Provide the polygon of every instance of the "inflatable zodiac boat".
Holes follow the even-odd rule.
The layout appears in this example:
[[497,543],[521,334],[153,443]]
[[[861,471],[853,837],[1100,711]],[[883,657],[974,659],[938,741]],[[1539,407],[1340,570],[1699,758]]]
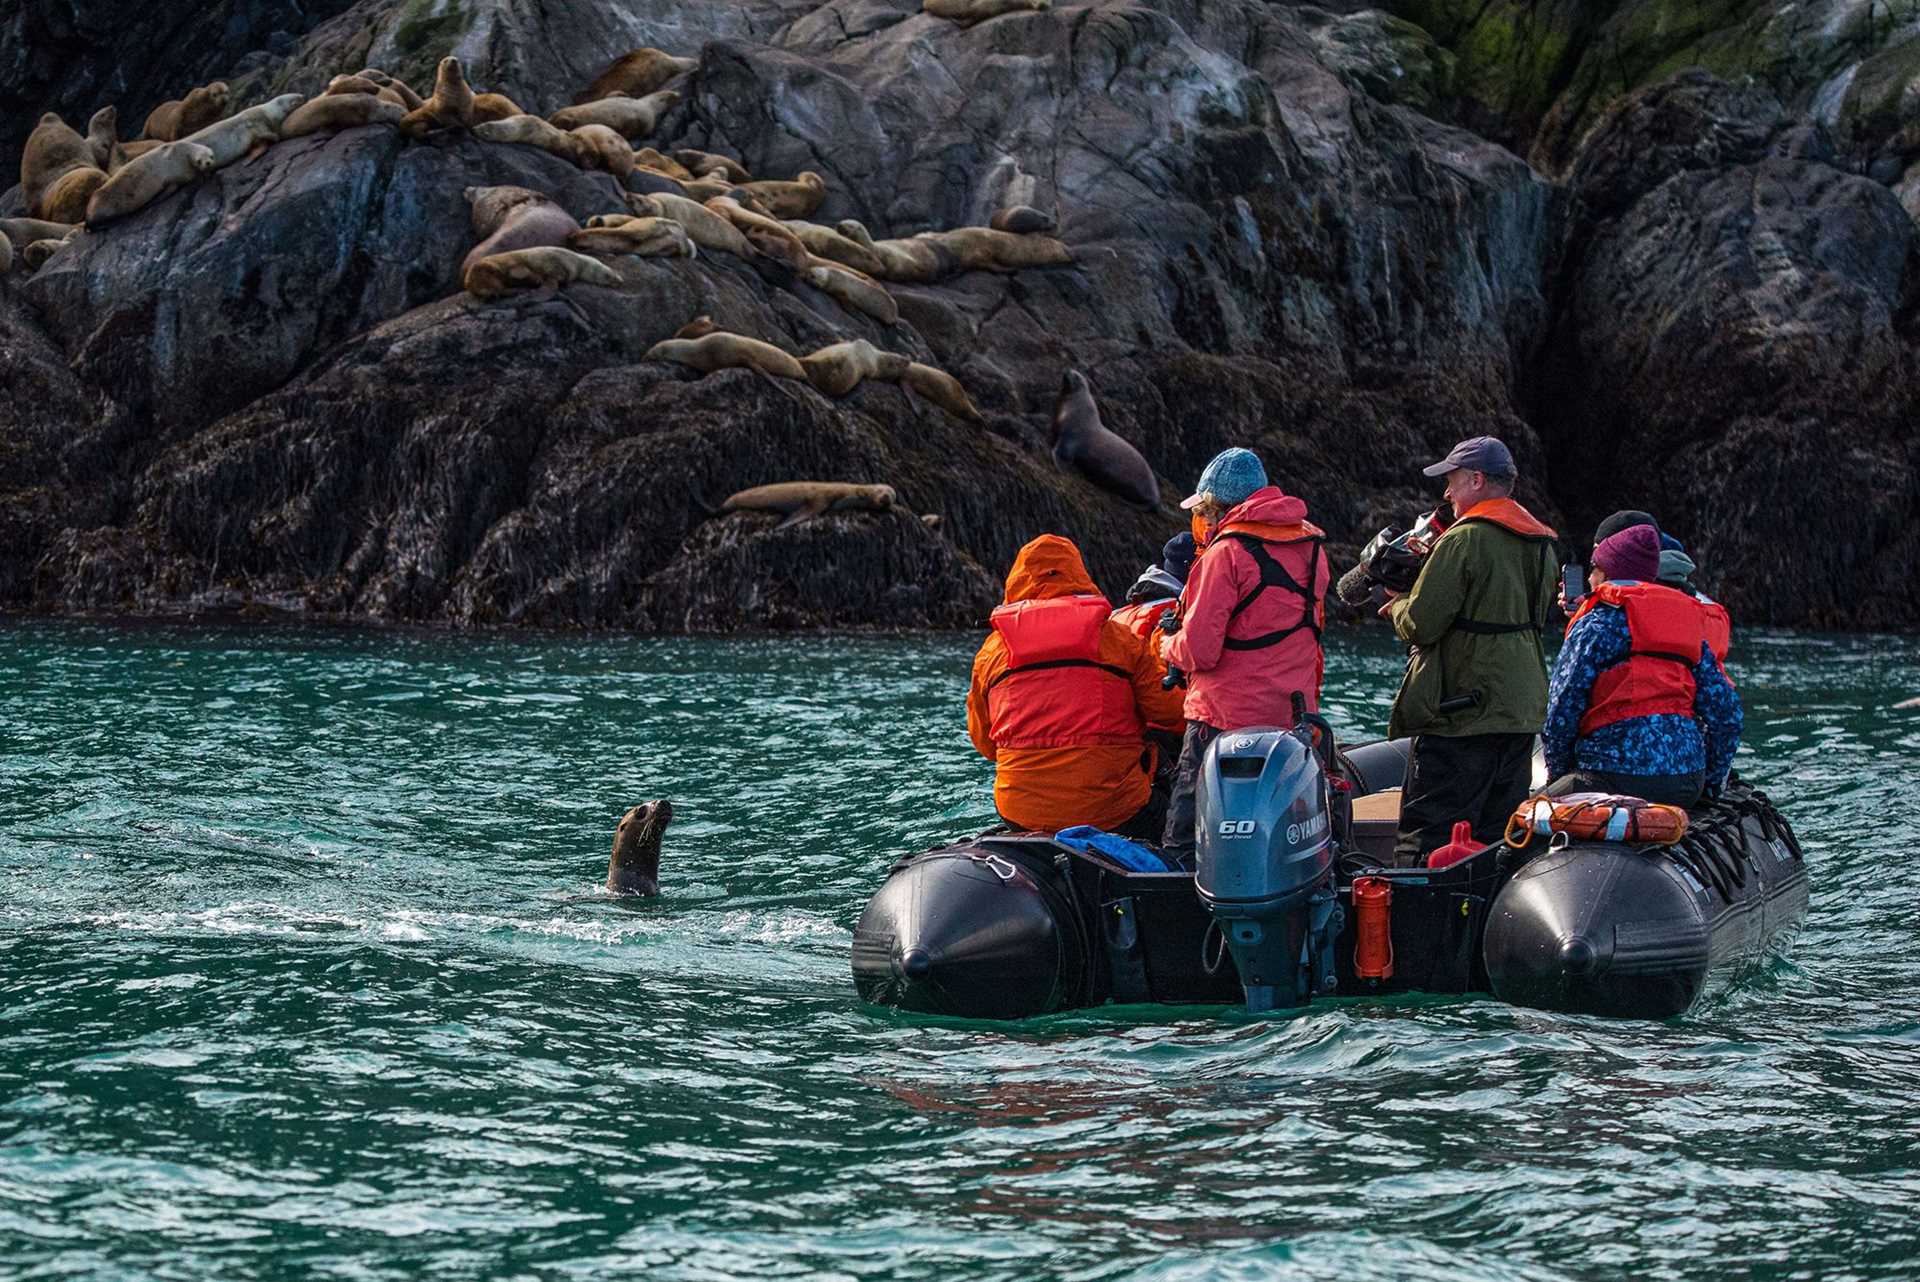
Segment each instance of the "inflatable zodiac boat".
[[1549,837],[1494,845],[1441,869],[1391,867],[1406,745],[1383,741],[1340,752],[1325,721],[1308,716],[1296,731],[1256,730],[1221,735],[1202,764],[1197,871],[1142,871],[1098,848],[1040,833],[991,834],[901,858],[867,907],[853,934],[852,971],[861,999],[872,1004],[956,1017],[1014,1019],[1106,1003],[1241,1003],[1256,1011],[1302,1005],[1319,996],[1486,992],[1513,1004],[1549,1010],[1639,1018],[1668,1018],[1689,1008],[1712,970],[1761,953],[1806,911],[1809,882],[1796,836],[1765,795],[1737,781],[1690,813],[1685,837],[1665,847]]

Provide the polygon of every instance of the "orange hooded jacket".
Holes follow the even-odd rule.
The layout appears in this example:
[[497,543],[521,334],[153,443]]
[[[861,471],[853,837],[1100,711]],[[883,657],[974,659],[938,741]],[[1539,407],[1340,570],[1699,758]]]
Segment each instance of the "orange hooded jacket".
[[1006,579],[1005,603],[994,612],[994,628],[975,657],[968,700],[968,732],[979,753],[996,763],[995,806],[1008,822],[1048,832],[1082,823],[1112,830],[1134,816],[1148,801],[1157,753],[1142,737],[1148,725],[1169,730],[1183,725],[1181,692],[1160,689],[1161,666],[1143,640],[1111,617],[1107,602],[1096,589],[1074,544],[1058,535],[1042,535],[1021,548]]

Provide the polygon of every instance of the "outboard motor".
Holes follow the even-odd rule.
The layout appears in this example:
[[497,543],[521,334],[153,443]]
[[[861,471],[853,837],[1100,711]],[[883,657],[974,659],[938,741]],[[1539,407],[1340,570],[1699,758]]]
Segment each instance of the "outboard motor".
[[1223,733],[1210,746],[1202,764],[1197,797],[1197,890],[1224,936],[1243,983],[1248,1010],[1257,1012],[1300,1005],[1335,988],[1334,949],[1344,921],[1334,890],[1335,857],[1328,780],[1321,762],[1309,745],[1310,725],[1304,719],[1299,730],[1255,729]]

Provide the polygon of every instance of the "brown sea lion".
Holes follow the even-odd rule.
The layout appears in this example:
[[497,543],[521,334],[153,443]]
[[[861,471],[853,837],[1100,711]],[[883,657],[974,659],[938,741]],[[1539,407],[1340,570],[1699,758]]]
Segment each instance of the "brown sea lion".
[[965,421],[978,424],[984,422],[984,418],[973,404],[962,385],[952,376],[941,370],[913,361],[898,380],[914,392]]
[[45,194],[41,203],[41,211],[48,221],[65,224],[71,224],[84,220],[91,197],[108,182],[110,176],[103,171],[89,166],[71,170],[61,176]]
[[644,165],[651,169],[669,176],[680,182],[692,181],[696,176],[677,162],[649,146],[634,149],[635,161],[637,165]]
[[624,95],[609,96],[586,104],[565,108],[553,113],[548,119],[557,126],[571,129],[590,124],[602,125],[613,129],[628,139],[644,138],[652,134],[657,126],[659,116],[681,99],[679,92],[666,90],[635,98]]
[[694,318],[674,333],[673,339],[688,340],[700,338],[717,331],[717,326],[710,315],[702,314]]
[[322,96],[309,100],[291,112],[279,130],[282,140],[375,125],[398,125],[408,113],[399,105],[376,96],[344,94]]
[[606,882],[608,892],[624,895],[655,896],[658,892],[660,855],[663,835],[674,817],[670,801],[659,799],[630,808],[618,824],[613,842]]
[[132,214],[179,188],[213,172],[215,167],[213,153],[201,145],[177,140],[152,150],[131,161],[112,175],[94,193],[86,209],[86,226],[95,228]]
[[377,96],[381,94],[385,86],[363,75],[341,74],[330,79],[323,93],[327,95],[342,94],[363,94]]
[[932,16],[953,20],[964,27],[1009,13],[1046,11],[1050,6],[1050,0],[923,0],[922,12]]
[[850,267],[869,276],[879,276],[885,269],[885,261],[867,245],[851,239],[835,229],[802,220],[785,220],[787,226],[813,256]]
[[645,355],[645,359],[670,361],[707,373],[730,368],[754,369],[773,377],[805,380],[805,372],[794,357],[776,346],[732,332],[716,330],[695,340],[671,339],[654,345]]
[[666,218],[631,218],[617,225],[591,227],[569,234],[568,245],[579,252],[604,256],[635,255],[642,257],[697,257],[697,251],[686,230],[681,224]]
[[936,242],[952,252],[961,270],[986,270],[1010,272],[1033,267],[1071,264],[1073,260],[1067,245],[1053,237],[1037,234],[1018,234],[977,227],[966,227],[944,231],[922,233],[913,239]]
[[1057,224],[1052,216],[1030,206],[1015,205],[996,211],[991,217],[989,225],[991,229],[1014,234],[1026,234],[1053,232]]
[[1145,511],[1159,508],[1158,482],[1151,467],[1133,445],[1103,425],[1088,381],[1078,370],[1068,369],[1064,373],[1052,421],[1053,459],[1062,471],[1078,472],[1096,486]]
[[56,253],[68,244],[70,237],[57,239],[44,239],[28,245],[21,253],[20,258],[26,270],[36,272]]
[[188,136],[183,141],[205,147],[213,154],[216,169],[228,166],[251,154],[258,154],[280,138],[280,131],[286,120],[305,100],[301,94],[285,94],[221,120]]
[[843,236],[871,250],[875,243],[874,239],[863,223],[854,219],[842,219],[835,224],[835,229]]
[[565,246],[568,237],[579,229],[579,224],[566,211],[541,193],[518,187],[470,187],[464,192],[471,206],[472,227],[478,242],[462,262],[462,279],[477,262],[494,255],[535,248]]
[[796,272],[805,272],[811,264],[811,256],[797,236],[780,221],[748,210],[738,201],[730,197],[716,197],[705,202],[707,208],[731,222],[760,253],[788,265]]
[[681,224],[695,243],[703,248],[724,252],[743,258],[750,257],[756,252],[748,240],[731,221],[699,202],[665,193],[648,196],[631,193],[625,197],[626,203],[636,216],[669,218]]
[[438,67],[434,92],[422,105],[407,114],[399,126],[409,137],[422,138],[435,129],[470,129],[474,123],[475,94],[465,78],[463,66],[459,58],[450,56],[441,59]]
[[75,225],[34,218],[0,218],[0,238],[6,239],[17,252],[35,241],[47,239],[62,239],[75,229]]
[[752,195],[777,219],[807,219],[818,209],[826,196],[826,184],[818,172],[804,171],[790,181],[762,180],[737,184],[739,189]]
[[865,379],[896,383],[905,373],[910,362],[909,357],[880,350],[865,340],[857,339],[826,346],[799,359],[810,385],[825,395],[836,398],[849,394]]
[[231,91],[225,81],[217,81],[195,89],[182,100],[174,100],[161,104],[148,117],[143,132],[145,139],[165,142],[183,138],[223,118],[227,113]]
[[154,140],[137,140],[116,144],[107,172],[111,175],[130,161],[150,151],[168,144]]
[[489,121],[506,121],[518,115],[526,115],[526,111],[506,94],[474,94],[474,125],[483,125]]
[[376,68],[369,67],[361,70],[358,75],[379,85],[384,89],[392,92],[406,111],[411,111],[423,105],[424,101],[411,86],[401,79]]
[[687,194],[683,184],[665,174],[636,163],[635,169],[629,175],[625,185],[630,192],[649,195],[662,193],[683,196]]
[[897,504],[897,494],[891,485],[816,481],[794,481],[757,486],[734,494],[721,505],[720,512],[755,511],[784,514],[784,519],[773,528],[781,529],[829,511],[842,510],[888,511]]
[[952,250],[937,240],[921,238],[876,240],[870,247],[886,270],[873,273],[879,279],[903,283],[936,283],[954,274],[959,268],[958,259]]
[[517,144],[537,147],[583,168],[588,162],[587,144],[573,133],[559,128],[537,116],[521,115],[504,120],[479,124],[473,128],[474,136],[488,142]]
[[598,260],[562,247],[544,246],[491,255],[477,261],[463,272],[463,289],[478,298],[495,299],[519,290],[554,289],[573,283],[580,283],[615,288],[623,283],[618,274]]
[[735,200],[744,206],[745,202],[739,200],[741,189],[726,180],[715,177],[694,179],[690,181],[682,180],[682,189],[688,197],[704,201],[722,197]]
[[93,154],[93,167],[106,172],[111,169],[118,142],[117,131],[117,108],[110,105],[99,110],[91,117],[86,137]]
[[620,93],[637,98],[653,93],[677,77],[692,71],[698,66],[698,59],[677,57],[651,47],[642,47],[616,58],[604,68],[575,100],[575,104],[585,104]]
[[606,171],[623,183],[634,168],[633,152],[625,138],[617,131],[604,125],[586,124],[568,131],[578,140],[583,167]]
[[42,201],[46,194],[62,176],[75,169],[96,168],[92,143],[73,129],[56,113],[49,112],[43,115],[29,137],[22,155],[21,172],[22,193],[29,216],[42,217]]
[[724,155],[683,147],[672,152],[672,159],[687,170],[691,176],[716,175],[736,184],[752,182],[752,175],[740,162]]
[[864,314],[888,326],[897,325],[899,318],[898,305],[891,295],[873,279],[851,268],[819,258],[813,258],[802,276],[809,284],[832,297],[846,309]]

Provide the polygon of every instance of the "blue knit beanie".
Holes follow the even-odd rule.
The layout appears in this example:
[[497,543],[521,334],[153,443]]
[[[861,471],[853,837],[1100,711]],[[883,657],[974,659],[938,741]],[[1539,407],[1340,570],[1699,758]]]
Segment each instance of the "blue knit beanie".
[[1209,497],[1228,508],[1234,507],[1269,483],[1263,464],[1252,451],[1237,446],[1220,452],[1205,467],[1193,494],[1181,502],[1182,509],[1191,509]]

